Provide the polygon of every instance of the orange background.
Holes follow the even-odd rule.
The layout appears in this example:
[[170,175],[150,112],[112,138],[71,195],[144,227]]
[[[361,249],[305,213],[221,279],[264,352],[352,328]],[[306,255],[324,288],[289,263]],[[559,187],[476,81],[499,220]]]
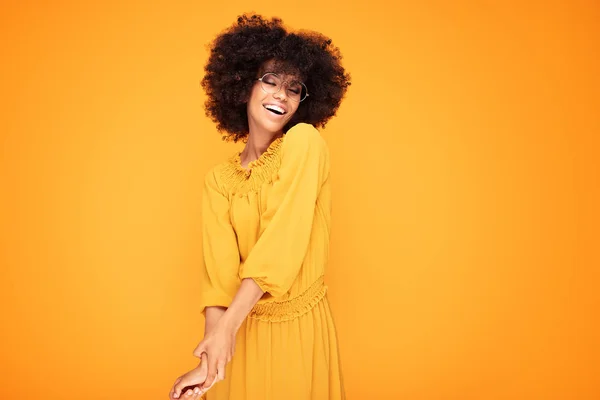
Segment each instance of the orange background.
[[3,2],[0,24],[2,33],[0,179],[0,284],[2,320],[0,399],[166,399],[173,380],[197,363],[191,353],[202,337],[203,321],[198,312],[199,269],[201,262],[201,184],[205,171],[241,146],[223,143],[203,111],[204,94],[199,85],[207,55],[206,44],[245,10],[280,17],[292,28],[314,29],[330,36],[341,49],[354,82],[337,115],[322,133],[331,149],[334,183],[333,243],[327,281],[342,348],[348,399],[600,399],[599,302],[599,139],[600,8],[597,2],[441,1],[391,3],[375,0],[356,5],[309,0],[301,2],[162,2]]

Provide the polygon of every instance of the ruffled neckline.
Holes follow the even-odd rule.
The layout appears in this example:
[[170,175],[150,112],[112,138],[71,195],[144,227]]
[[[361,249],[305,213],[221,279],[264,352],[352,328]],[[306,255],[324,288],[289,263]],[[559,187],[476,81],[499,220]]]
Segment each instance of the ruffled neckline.
[[242,167],[241,162],[241,151],[234,153],[224,165],[221,174],[221,178],[228,192],[232,195],[236,195],[240,197],[246,196],[253,192],[258,192],[264,183],[274,182],[277,178],[281,162],[280,152],[285,136],[285,135],[273,140],[266,150],[260,155],[258,159],[251,161],[246,168]]
[[231,162],[237,170],[245,174],[249,175],[251,171],[262,166],[268,165],[276,156],[285,136],[281,136],[271,142],[267,149],[255,160],[248,163],[247,167],[243,167],[241,161],[241,151],[236,152],[230,159]]

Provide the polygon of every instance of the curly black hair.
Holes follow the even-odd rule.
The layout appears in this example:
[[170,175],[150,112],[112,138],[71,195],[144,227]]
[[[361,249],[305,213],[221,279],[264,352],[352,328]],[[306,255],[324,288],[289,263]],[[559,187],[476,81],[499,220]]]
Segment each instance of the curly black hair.
[[339,49],[333,45],[331,39],[318,32],[302,30],[292,33],[285,29],[281,19],[275,16],[269,20],[257,14],[244,14],[237,17],[237,22],[219,34],[209,46],[210,54],[201,83],[208,97],[205,103],[206,116],[217,124],[217,130],[222,133],[224,140],[246,141],[249,130],[246,105],[256,78],[263,75],[261,68],[266,61],[273,60],[276,66],[275,72],[290,74],[298,77],[307,85],[309,96],[300,105],[297,111],[283,129],[284,133],[294,125],[301,122],[312,124],[316,127],[325,127],[326,123],[334,116],[351,82],[351,77],[341,65],[342,56]]

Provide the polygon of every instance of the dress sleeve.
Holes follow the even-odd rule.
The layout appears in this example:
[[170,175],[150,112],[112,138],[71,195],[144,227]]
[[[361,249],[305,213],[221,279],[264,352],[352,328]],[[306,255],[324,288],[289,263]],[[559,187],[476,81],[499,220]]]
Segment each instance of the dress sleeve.
[[300,123],[291,128],[286,134],[282,147],[282,157],[277,179],[274,183],[268,197],[266,208],[261,217],[261,234],[240,269],[240,279],[252,278],[264,292],[268,292],[275,297],[282,296],[288,291],[299,272],[307,251],[314,218],[316,203],[321,188],[329,174],[329,153],[326,143],[317,129],[310,124]]
[[240,259],[236,235],[230,220],[229,212],[230,204],[228,199],[219,188],[214,167],[205,176],[202,205],[202,236],[203,258],[201,273],[201,287],[200,294],[201,312],[204,313],[207,306],[221,306],[228,307],[239,284],[238,272],[240,263]]

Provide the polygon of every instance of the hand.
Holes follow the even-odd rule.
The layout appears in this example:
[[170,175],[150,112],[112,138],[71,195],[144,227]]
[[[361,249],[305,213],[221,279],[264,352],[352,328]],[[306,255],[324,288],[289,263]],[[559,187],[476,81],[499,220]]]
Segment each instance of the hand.
[[200,385],[205,382],[208,371],[207,355],[203,354],[201,358],[201,362],[198,367],[177,378],[169,394],[169,399],[171,400],[181,398],[188,400],[199,400],[202,395],[211,387],[203,391],[200,386]]
[[222,318],[216,325],[214,329],[209,332],[196,348],[193,353],[196,357],[202,357],[203,361],[206,354],[208,361],[208,370],[206,378],[204,382],[200,387],[201,390],[206,391],[217,382],[225,379],[225,372],[226,366],[231,360],[235,351],[235,340],[236,330],[228,327]]

